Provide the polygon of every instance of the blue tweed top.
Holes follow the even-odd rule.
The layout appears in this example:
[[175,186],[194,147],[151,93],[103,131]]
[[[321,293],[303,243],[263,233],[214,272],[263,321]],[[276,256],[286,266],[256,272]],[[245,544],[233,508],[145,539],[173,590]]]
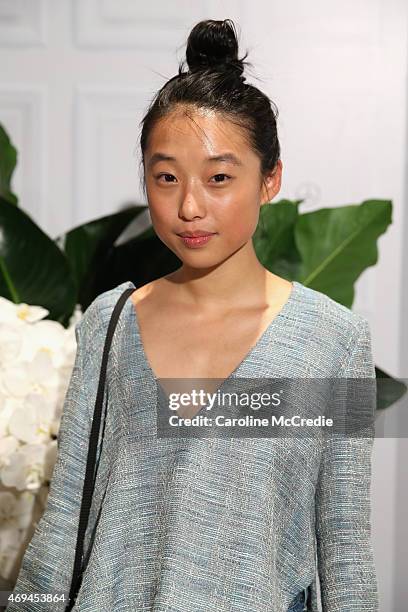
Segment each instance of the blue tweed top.
[[[86,567],[74,610],[82,612],[286,612],[295,595],[310,585],[311,599],[308,610],[328,612],[378,612],[378,593],[371,540],[370,497],[372,438],[327,439],[323,444],[319,438],[160,438],[156,437],[157,382],[145,355],[133,302],[128,298],[120,316],[109,356],[105,400],[106,420],[103,442],[99,441],[97,478],[85,541]],[[135,286],[129,280],[97,296],[76,326],[77,353],[60,424],[57,459],[51,482],[47,507],[26,550],[13,593],[69,593],[89,437],[106,331],[112,310],[123,290]],[[282,310],[233,372],[233,377],[375,377],[368,320],[319,292],[294,281],[292,293]],[[66,605],[62,602],[9,603],[7,612],[63,611]]]

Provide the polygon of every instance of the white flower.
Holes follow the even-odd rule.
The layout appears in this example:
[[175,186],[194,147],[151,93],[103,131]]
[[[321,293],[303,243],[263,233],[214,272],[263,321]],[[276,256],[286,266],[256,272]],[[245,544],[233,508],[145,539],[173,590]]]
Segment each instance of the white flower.
[[[8,423],[11,416],[14,410],[15,400],[6,396],[5,394],[0,392],[0,439],[8,434]],[[1,450],[0,453],[1,456]]]
[[30,323],[38,321],[42,319],[49,314],[48,310],[40,306],[34,306],[23,303],[16,304],[9,300],[3,297],[0,297],[0,321],[7,323],[12,324],[18,321],[26,322]]
[[27,394],[21,402],[16,403],[12,414],[9,419],[8,428],[10,434],[22,442],[31,443],[44,443],[48,441],[52,435],[51,430],[55,414],[55,403],[43,395],[38,393]]
[[[14,436],[11,435],[0,438],[0,470],[4,466],[9,464],[9,457],[19,448],[19,442]],[[1,513],[1,503],[0,505],[0,515]]]
[[0,576],[8,580],[15,565],[16,558],[22,554],[21,548],[28,530],[33,520],[33,512],[35,501],[35,496],[31,492],[25,491],[17,496],[8,491],[0,491]]
[[8,487],[14,487],[21,491],[26,490],[38,490],[44,480],[47,469],[45,465],[47,451],[45,444],[25,444],[20,446],[16,451],[9,456],[8,464],[3,467],[0,472],[1,482]]
[[77,350],[75,332],[75,326],[83,316],[77,304],[66,330],[59,322],[45,319],[50,311],[40,306],[31,306],[24,303],[16,304],[0,296],[0,578],[7,578],[15,571],[17,562],[22,556],[27,540],[47,503],[48,485],[51,480],[57,456],[57,438],[63,406]]
[[17,496],[8,491],[0,491],[0,524],[3,526],[11,526],[20,529],[24,529],[28,527],[31,521],[33,508],[35,501],[35,495],[29,491],[25,491],[18,495]]
[[40,350],[32,357],[31,361],[27,360],[10,364],[0,370],[0,392],[7,394],[13,397],[24,397],[29,394],[38,393],[47,397],[55,395],[59,380],[58,372],[53,363],[51,356],[47,350]]
[[24,334],[23,329],[27,329],[24,323],[15,324],[3,323],[0,322],[0,367],[4,367],[8,363],[12,363],[18,359],[22,349]]
[[36,493],[44,483],[51,480],[56,461],[58,448],[56,438],[44,444],[23,444],[19,445],[16,451],[10,454],[7,464],[0,471],[0,477],[2,484],[8,487],[13,487],[20,491],[31,491]]

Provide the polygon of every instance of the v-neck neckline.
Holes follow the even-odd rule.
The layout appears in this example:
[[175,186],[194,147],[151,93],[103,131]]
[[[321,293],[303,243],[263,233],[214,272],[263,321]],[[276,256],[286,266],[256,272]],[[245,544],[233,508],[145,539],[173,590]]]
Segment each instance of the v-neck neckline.
[[[279,328],[280,323],[284,323],[285,319],[290,312],[296,300],[298,292],[302,286],[298,281],[292,281],[292,288],[288,298],[278,313],[269,323],[258,339],[229,375],[223,379],[218,391],[232,378],[234,378],[245,365],[265,343],[269,339],[270,335],[275,329]],[[141,354],[146,369],[150,376],[157,384],[162,378],[157,377],[151,366],[150,361],[148,360],[144,345],[141,335],[139,321],[135,306],[129,296],[127,303],[131,328],[130,332],[135,338]],[[136,288],[132,281],[129,282],[130,287]]]

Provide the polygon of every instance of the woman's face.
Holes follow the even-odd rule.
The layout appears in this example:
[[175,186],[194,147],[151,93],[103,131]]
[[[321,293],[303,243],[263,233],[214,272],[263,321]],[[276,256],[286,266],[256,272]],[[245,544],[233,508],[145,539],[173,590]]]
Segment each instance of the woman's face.
[[[196,268],[206,268],[216,265],[240,249],[251,240],[257,226],[261,201],[269,201],[280,189],[281,164],[280,160],[272,178],[267,179],[268,191],[263,187],[260,172],[260,159],[247,144],[242,129],[210,110],[191,111],[187,116],[180,108],[157,123],[150,133],[148,145],[144,158],[146,189],[151,219],[157,235],[179,258],[183,263]],[[177,235],[182,232],[200,230],[215,233],[210,240],[194,249]],[[210,159],[217,156],[226,158]]]

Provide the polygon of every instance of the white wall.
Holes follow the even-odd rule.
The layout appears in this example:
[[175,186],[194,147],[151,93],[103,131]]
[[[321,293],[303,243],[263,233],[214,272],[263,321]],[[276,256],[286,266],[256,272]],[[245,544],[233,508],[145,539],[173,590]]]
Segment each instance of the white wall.
[[[407,268],[408,246],[402,239],[408,228],[408,220],[404,205],[407,191],[406,176],[407,41],[408,5],[405,0],[289,0],[285,2],[232,0],[222,2],[178,0],[143,3],[129,0],[0,0],[0,121],[6,125],[21,155],[14,185],[22,206],[52,236],[77,224],[115,210],[124,202],[141,201],[137,160],[139,122],[153,93],[177,71],[178,60],[184,57],[184,43],[191,26],[201,18],[233,18],[241,31],[242,53],[248,47],[255,77],[248,77],[277,103],[284,170],[282,190],[278,197],[305,198],[301,211],[352,203],[375,197],[393,199],[393,225],[379,241],[380,261],[359,278],[354,309],[368,317],[372,328],[376,364],[395,375],[408,376]],[[403,511],[407,506],[406,487],[407,440],[396,440],[404,419],[402,411],[392,409],[396,419],[395,438],[376,441],[373,462],[373,520],[375,552],[380,584],[382,612],[407,612],[407,533]]]

